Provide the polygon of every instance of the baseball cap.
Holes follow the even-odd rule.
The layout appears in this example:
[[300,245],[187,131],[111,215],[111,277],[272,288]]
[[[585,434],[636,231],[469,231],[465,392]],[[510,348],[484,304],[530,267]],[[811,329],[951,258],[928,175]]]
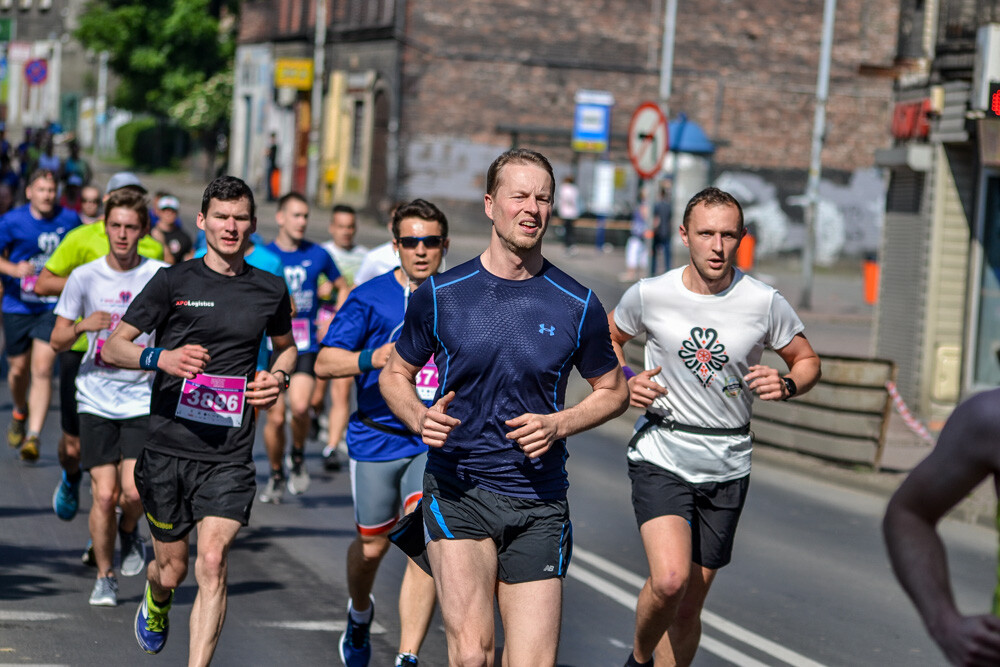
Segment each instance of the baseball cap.
[[173,196],[162,196],[157,202],[157,209],[172,209],[175,211],[179,211],[179,200]]
[[141,183],[137,176],[131,172],[117,172],[109,179],[106,192],[109,193],[127,186],[131,186],[139,188],[144,194],[148,191]]

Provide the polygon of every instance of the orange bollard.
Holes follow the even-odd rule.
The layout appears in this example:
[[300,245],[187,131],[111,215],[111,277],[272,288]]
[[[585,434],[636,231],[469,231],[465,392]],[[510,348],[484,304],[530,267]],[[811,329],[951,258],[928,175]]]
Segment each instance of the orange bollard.
[[746,234],[742,239],[737,250],[736,265],[742,271],[747,272],[752,270],[754,265],[754,260],[755,246],[756,242],[753,236]]
[[880,267],[877,261],[869,260],[865,260],[863,264],[864,294],[865,302],[870,305],[874,305],[877,301],[878,296]]

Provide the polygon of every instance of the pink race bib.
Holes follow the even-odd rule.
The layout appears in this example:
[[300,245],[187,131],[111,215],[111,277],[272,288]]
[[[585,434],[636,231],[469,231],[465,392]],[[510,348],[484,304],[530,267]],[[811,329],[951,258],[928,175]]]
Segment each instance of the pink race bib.
[[245,377],[219,376],[199,374],[193,380],[185,378],[175,415],[193,421],[220,426],[237,427],[242,425],[244,403],[247,380]]
[[422,401],[432,401],[439,386],[438,370],[433,357],[418,371],[416,377],[416,388],[418,396]]

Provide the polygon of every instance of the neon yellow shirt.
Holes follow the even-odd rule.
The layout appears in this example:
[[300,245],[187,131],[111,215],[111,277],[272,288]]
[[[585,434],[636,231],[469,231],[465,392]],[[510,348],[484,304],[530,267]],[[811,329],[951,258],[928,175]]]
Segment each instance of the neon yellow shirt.
[[[59,244],[45,265],[50,272],[60,277],[68,277],[72,270],[109,253],[110,246],[102,218],[92,223],[84,225],[70,231]],[[141,256],[162,261],[164,257],[163,245],[147,234],[138,241],[138,252]],[[73,351],[84,352],[88,349],[86,335],[82,334],[71,348]]]

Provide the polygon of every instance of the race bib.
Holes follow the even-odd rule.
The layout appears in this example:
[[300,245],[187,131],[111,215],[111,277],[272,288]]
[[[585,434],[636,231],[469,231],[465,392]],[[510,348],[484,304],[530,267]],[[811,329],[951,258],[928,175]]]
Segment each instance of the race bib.
[[432,356],[425,366],[418,371],[416,377],[416,388],[418,396],[422,401],[432,401],[439,386],[438,369]]
[[336,314],[336,308],[330,304],[322,304],[317,312],[316,321],[317,326],[322,327],[322,326],[330,323],[334,318]]
[[214,425],[233,427],[242,426],[244,404],[247,381],[246,377],[220,376],[200,374],[193,379],[184,380],[175,415],[189,420]]
[[52,303],[57,301],[57,297],[44,297],[40,296],[35,293],[35,287],[38,279],[38,275],[31,275],[20,278],[19,284],[20,286],[20,297],[22,302],[31,303]]
[[311,344],[309,326],[309,322],[307,318],[292,318],[292,334],[298,351],[304,351],[308,350]]

